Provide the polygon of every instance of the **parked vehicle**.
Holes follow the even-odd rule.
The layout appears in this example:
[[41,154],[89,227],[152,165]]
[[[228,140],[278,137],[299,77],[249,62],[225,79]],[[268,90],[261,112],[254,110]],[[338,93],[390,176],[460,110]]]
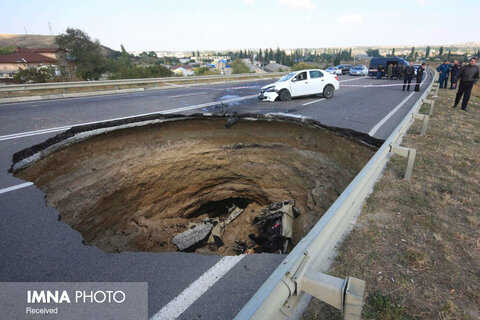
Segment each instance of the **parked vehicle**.
[[331,74],[340,75],[342,74],[342,70],[334,66],[330,66],[332,67],[327,68],[325,71]]
[[352,76],[356,75],[363,76],[367,76],[368,74],[368,68],[364,65],[357,65],[350,69],[349,73],[351,77]]
[[286,101],[294,97],[322,94],[325,98],[329,99],[333,97],[335,90],[339,90],[340,86],[339,85],[338,76],[327,73],[325,70],[315,69],[309,69],[292,72],[282,77],[276,82],[265,86],[261,88],[258,98],[263,101],[274,101],[278,98],[282,101]]
[[380,65],[384,66],[385,71],[390,63],[391,64],[395,66],[400,65],[409,66],[408,62],[401,58],[395,57],[379,58],[375,57],[371,59],[369,68],[368,72],[368,76],[375,77],[377,76],[378,66]]
[[342,74],[348,74],[351,68],[353,68],[353,66],[348,64],[343,64],[336,66],[337,68],[342,70]]
[[418,68],[419,68],[423,67],[419,64],[413,64],[414,69],[415,73],[416,76],[417,72]]

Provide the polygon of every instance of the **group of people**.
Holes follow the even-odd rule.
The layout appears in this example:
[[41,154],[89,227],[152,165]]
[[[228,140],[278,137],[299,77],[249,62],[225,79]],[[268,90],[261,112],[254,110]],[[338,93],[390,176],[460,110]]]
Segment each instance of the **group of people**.
[[410,91],[410,85],[413,79],[416,78],[416,83],[414,91],[419,91],[421,82],[423,77],[425,67],[425,63],[422,64],[421,67],[417,68],[417,70],[415,73],[415,69],[413,66],[411,61],[407,67],[401,64],[388,64],[386,68],[383,67],[383,65],[379,65],[377,69],[377,74],[376,78],[381,79],[386,72],[387,79],[396,79],[404,81],[403,90]]
[[409,62],[409,65],[405,67],[404,77],[403,78],[404,82],[402,91],[405,91],[406,87],[408,92],[410,89],[410,84],[413,78],[416,77],[416,84],[414,90],[414,91],[418,92],[420,91],[420,87],[425,69],[425,63],[421,63],[423,64],[421,66],[417,68],[416,73],[412,62]]
[[[439,76],[439,88],[443,88],[447,89],[448,85],[448,80],[450,77],[450,90],[458,89],[457,92],[453,108],[456,108],[463,96],[462,105],[462,110],[466,111],[473,86],[478,80],[480,75],[480,70],[477,64],[478,57],[472,57],[467,65],[462,65],[461,61],[455,60],[452,65],[447,59],[437,69]],[[415,68],[410,61],[408,66],[388,64],[386,68],[381,64],[377,69],[377,79],[381,79],[385,74],[385,71],[388,79],[403,79],[403,85],[402,90],[410,91],[411,82],[416,77],[416,82],[414,91],[419,91],[425,70],[425,63],[422,63],[421,67]],[[457,82],[459,82],[458,87]]]
[[478,59],[477,57],[472,57],[467,65],[463,66],[461,61],[455,60],[452,66],[447,59],[437,68],[437,72],[439,72],[439,88],[447,89],[449,76],[450,78],[450,89],[452,90],[457,88],[457,82],[459,81],[458,89],[453,108],[456,108],[463,95],[462,106],[462,110],[466,111],[473,86],[479,79],[479,69],[476,64]]
[[446,89],[448,85],[448,79],[450,75],[450,82],[451,80],[450,89],[452,90],[456,88],[457,78],[458,80],[458,74],[462,66],[462,61],[454,60],[453,65],[447,60],[444,60],[443,64],[442,64],[438,67],[437,68],[437,72],[439,72],[439,80],[440,88],[444,88]]
[[405,67],[402,65],[392,64],[388,64],[386,68],[382,65],[380,64],[377,69],[377,73],[376,78],[379,79],[386,75],[388,79],[392,80],[393,79],[400,79],[400,80],[404,78],[405,71]]

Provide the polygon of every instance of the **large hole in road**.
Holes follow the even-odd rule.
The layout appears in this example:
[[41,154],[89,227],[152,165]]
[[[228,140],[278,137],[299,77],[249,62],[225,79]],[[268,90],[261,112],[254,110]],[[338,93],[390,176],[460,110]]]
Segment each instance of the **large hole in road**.
[[253,247],[252,235],[259,235],[258,227],[254,225],[255,217],[272,202],[294,200],[301,214],[294,222],[290,248],[307,233],[374,153],[376,141],[358,133],[327,128],[311,120],[266,116],[243,117],[232,127],[226,130],[224,117],[207,117],[198,115],[189,117],[165,116],[140,121],[135,124],[115,123],[75,129],[14,155],[14,176],[31,181],[45,193],[47,204],[57,209],[61,220],[82,234],[85,244],[94,245],[108,252],[133,251],[178,251],[172,241],[174,237],[205,221],[222,221],[228,217],[233,206],[243,209],[241,214],[224,227],[220,245],[203,243],[188,248],[189,251],[226,255],[235,254],[238,243]]

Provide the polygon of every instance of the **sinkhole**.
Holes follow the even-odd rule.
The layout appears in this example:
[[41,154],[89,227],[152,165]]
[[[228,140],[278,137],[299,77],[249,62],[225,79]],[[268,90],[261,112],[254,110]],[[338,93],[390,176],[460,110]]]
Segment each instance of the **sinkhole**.
[[308,232],[375,152],[376,148],[381,142],[361,133],[324,126],[314,120],[276,115],[244,115],[230,128],[225,128],[228,116],[189,115],[155,115],[103,123],[74,128],[44,142],[15,154],[11,170],[16,176],[33,183],[45,193],[47,205],[55,207],[59,213],[59,219],[83,235],[85,245],[94,245],[108,252],[135,251],[178,251],[171,239],[202,221],[222,221],[228,218],[229,208],[238,207],[243,211],[223,229],[221,246],[203,243],[186,250],[202,253],[213,253],[223,255],[235,254],[234,245],[239,242],[252,246],[251,234],[259,235],[253,221],[269,203],[292,199],[301,214],[294,222],[290,248]]

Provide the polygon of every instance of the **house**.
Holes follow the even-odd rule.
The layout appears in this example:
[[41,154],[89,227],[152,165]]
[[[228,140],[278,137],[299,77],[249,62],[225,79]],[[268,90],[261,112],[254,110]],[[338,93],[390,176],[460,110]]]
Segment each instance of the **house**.
[[175,65],[177,66],[172,66],[171,69],[177,77],[178,76],[189,76],[194,75],[193,67],[189,65]]
[[215,69],[220,71],[224,71],[227,66],[227,60],[225,59],[216,59],[218,60],[214,60],[210,65],[211,68],[215,68]]
[[37,68],[50,66],[54,67],[57,75],[64,74],[68,76],[73,73],[73,67],[68,58],[66,50],[58,48],[18,48],[10,54],[0,55],[0,81],[9,82],[13,80],[14,74],[18,73],[21,69],[25,69],[29,67],[33,67]]

